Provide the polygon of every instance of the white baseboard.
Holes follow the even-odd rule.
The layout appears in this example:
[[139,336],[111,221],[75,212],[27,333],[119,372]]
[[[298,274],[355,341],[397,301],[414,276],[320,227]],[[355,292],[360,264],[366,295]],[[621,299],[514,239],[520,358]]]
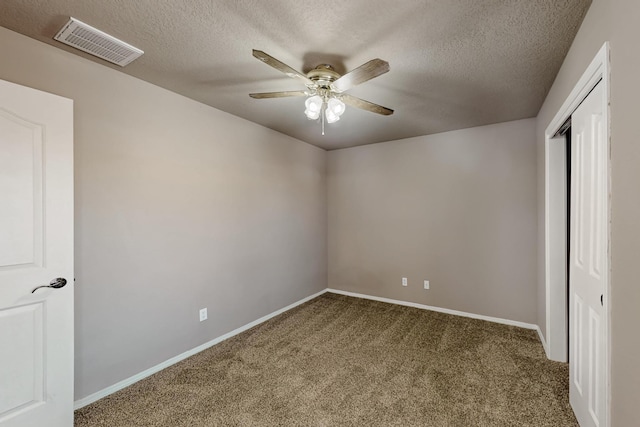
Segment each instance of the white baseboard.
[[544,349],[546,357],[549,359],[549,353],[546,340],[539,326],[537,325],[536,324],[536,329],[541,343]]
[[431,306],[410,302],[379,297],[327,288],[327,291],[332,293],[359,298],[367,299],[377,301],[405,306],[433,311],[481,320],[529,329],[537,330],[541,338],[542,336],[538,325],[522,322],[499,318],[475,314],[450,309]]
[[325,288],[324,290],[305,298],[247,324],[214,339],[197,347],[178,355],[135,375],[97,392],[78,400],[74,402],[74,410],[79,409],[113,393],[129,386],[149,376],[181,361],[204,350],[225,340],[241,333],[293,308],[317,297],[329,291]]
[[317,297],[327,292],[354,297],[428,310],[503,324],[536,330],[546,352],[547,351],[546,342],[538,325],[470,313],[404,301],[385,298],[327,288],[317,293],[296,302],[218,337],[197,347],[176,356],[148,369],[97,392],[78,400],[74,402],[74,410],[79,409],[111,394],[127,387],[145,378],[185,359],[225,340],[241,333],[293,308]]

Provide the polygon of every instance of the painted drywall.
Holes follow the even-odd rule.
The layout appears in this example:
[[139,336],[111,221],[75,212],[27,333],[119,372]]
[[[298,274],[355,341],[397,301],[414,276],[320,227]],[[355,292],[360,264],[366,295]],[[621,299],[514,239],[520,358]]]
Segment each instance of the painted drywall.
[[[637,362],[640,358],[640,335],[636,332],[640,321],[640,289],[638,285],[640,249],[640,193],[637,186],[640,181],[640,145],[637,140],[637,103],[640,98],[640,51],[637,46],[640,35],[640,3],[633,0],[594,0],[537,119],[538,168],[539,174],[539,218],[543,222],[544,202],[544,130],[572,89],[582,73],[605,41],[609,40],[611,49],[611,96],[610,100],[611,128],[611,236],[610,244],[611,262],[611,407],[612,427],[635,426],[640,415],[640,369]],[[539,253],[543,256],[544,223],[539,221]],[[540,301],[544,301],[544,283],[542,274],[538,283]],[[538,313],[540,326],[544,326],[544,310]],[[540,262],[540,269],[545,266]]]
[[[342,290],[530,323],[536,323],[536,164],[535,119],[518,121],[328,152],[328,207],[329,287]],[[430,280],[430,290],[423,290],[423,280]],[[408,277],[408,287],[401,286],[401,277]]]
[[[82,398],[296,301],[326,288],[326,156],[325,151],[60,50],[0,27],[0,78],[71,98],[75,101],[76,326],[76,399]],[[209,320],[200,323],[197,310],[207,306]]]
[[636,0],[617,0],[613,2],[611,52],[612,69],[611,80],[611,170],[612,174],[611,223],[611,252],[612,360],[612,412],[613,426],[618,427],[636,425],[640,416],[640,368],[638,364],[640,357],[640,335],[637,330],[640,323],[640,223],[640,143],[638,139],[638,103],[640,99],[640,50],[637,45],[640,38],[640,3]]

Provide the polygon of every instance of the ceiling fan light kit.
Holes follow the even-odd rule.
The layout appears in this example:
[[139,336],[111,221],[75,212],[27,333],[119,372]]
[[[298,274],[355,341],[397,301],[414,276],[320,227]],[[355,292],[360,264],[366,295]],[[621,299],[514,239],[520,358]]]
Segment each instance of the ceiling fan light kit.
[[343,93],[349,89],[389,71],[389,63],[380,59],[375,59],[368,62],[342,76],[334,70],[331,65],[323,64],[317,66],[305,75],[297,71],[260,50],[253,50],[253,56],[290,77],[300,79],[306,86],[308,91],[295,91],[260,93],[251,93],[251,97],[257,99],[306,96],[304,113],[309,120],[316,120],[321,118],[322,128],[322,135],[324,135],[324,123],[334,123],[340,120],[340,116],[345,112],[346,108],[345,104],[368,111],[383,115],[393,115],[393,110],[347,94]]
[[305,102],[305,109],[304,113],[309,120],[316,120],[322,115],[322,133],[324,136],[324,122],[330,123],[334,123],[340,120],[340,117],[344,112],[346,108],[344,103],[336,97],[337,96],[326,91],[321,91],[322,95],[317,94],[309,96]]

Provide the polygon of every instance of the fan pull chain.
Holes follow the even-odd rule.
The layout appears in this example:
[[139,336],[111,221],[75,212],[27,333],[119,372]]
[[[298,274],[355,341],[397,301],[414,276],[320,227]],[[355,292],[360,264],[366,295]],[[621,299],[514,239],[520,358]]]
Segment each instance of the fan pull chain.
[[323,103],[321,110],[321,118],[322,134],[324,137],[325,133],[325,103]]

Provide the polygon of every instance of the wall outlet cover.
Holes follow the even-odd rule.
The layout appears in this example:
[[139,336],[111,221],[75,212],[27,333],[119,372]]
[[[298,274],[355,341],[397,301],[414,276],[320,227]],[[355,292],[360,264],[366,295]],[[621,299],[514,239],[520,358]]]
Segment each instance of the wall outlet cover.
[[208,317],[207,312],[207,308],[202,308],[204,309],[200,309],[199,314],[200,322],[207,320]]
[[402,279],[402,286],[406,286],[404,287],[408,286],[408,279],[404,277]]
[[429,281],[428,280],[424,280],[424,289],[426,290],[430,289]]

